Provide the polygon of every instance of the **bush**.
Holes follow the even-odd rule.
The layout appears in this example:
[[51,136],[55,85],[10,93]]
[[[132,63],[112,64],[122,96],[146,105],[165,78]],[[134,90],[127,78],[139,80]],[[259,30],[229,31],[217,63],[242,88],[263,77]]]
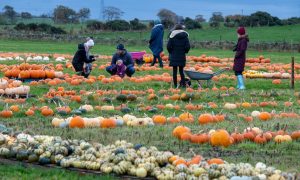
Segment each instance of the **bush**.
[[209,23],[210,27],[217,28],[220,26],[220,22],[219,22],[213,21],[215,22],[211,22]]
[[119,31],[126,31],[130,29],[130,25],[127,21],[123,20],[112,20],[114,21],[109,21],[106,23],[106,27],[108,30]]
[[66,34],[66,30],[65,32],[62,28],[52,26],[48,24],[43,23],[41,24],[29,23],[31,24],[18,23],[14,28],[15,30],[19,31],[23,31],[44,32],[50,34]]
[[184,23],[187,29],[201,29],[202,27],[200,23],[192,19],[187,17],[186,19],[185,17]]
[[94,20],[90,20],[92,21],[88,21],[86,27],[88,28],[86,29],[93,30],[104,30],[105,28],[105,24],[102,22]]
[[135,18],[134,20],[130,21],[131,29],[134,30],[143,30],[147,28],[148,27],[144,24],[140,23],[139,19]]

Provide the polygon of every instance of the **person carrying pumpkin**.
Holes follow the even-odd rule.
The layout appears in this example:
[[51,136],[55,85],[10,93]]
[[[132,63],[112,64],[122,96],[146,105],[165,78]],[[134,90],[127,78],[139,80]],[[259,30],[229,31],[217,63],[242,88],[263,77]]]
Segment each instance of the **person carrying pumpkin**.
[[249,40],[248,36],[244,27],[239,27],[237,30],[238,40],[236,45],[234,49],[232,50],[236,52],[235,54],[234,61],[233,69],[237,78],[237,89],[243,90],[245,87],[244,81],[243,74],[244,69],[246,60],[246,53],[247,47]]
[[152,28],[151,35],[149,42],[149,47],[151,50],[153,54],[153,60],[151,64],[151,66],[154,66],[156,62],[156,59],[158,59],[159,65],[162,69],[163,68],[163,64],[162,59],[160,56],[160,53],[163,52],[163,42],[164,30],[163,26],[160,22],[159,20],[155,20],[154,23],[154,27]]
[[186,64],[186,55],[189,51],[190,49],[190,45],[188,37],[189,35],[185,30],[184,32],[183,27],[181,24],[177,24],[174,28],[174,30],[170,33],[169,38],[167,45],[167,49],[169,53],[169,56],[170,66],[173,67],[173,82],[176,89],[177,87],[177,72],[179,68],[179,70],[180,75],[181,79],[180,83],[180,87],[186,87],[185,75],[184,74],[183,70]]
[[78,75],[84,76],[87,79],[92,69],[92,62],[95,61],[95,56],[89,54],[90,48],[91,50],[94,45],[94,42],[92,38],[88,37],[86,42],[78,45],[78,49],[75,54],[72,61],[72,64],[74,68]]
[[117,47],[117,52],[113,55],[112,59],[111,64],[110,66],[106,67],[106,71],[112,75],[116,75],[117,73],[117,62],[118,60],[122,60],[124,65],[125,65],[125,74],[130,77],[135,73],[134,64],[134,63],[130,54],[130,53],[127,52],[123,44],[119,44]]

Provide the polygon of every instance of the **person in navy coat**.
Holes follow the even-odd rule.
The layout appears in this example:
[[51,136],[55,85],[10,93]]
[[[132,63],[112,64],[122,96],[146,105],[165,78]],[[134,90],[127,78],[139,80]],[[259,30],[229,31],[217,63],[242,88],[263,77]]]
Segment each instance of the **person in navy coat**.
[[161,68],[163,67],[163,63],[161,57],[160,58],[160,53],[163,52],[163,44],[164,30],[163,25],[159,22],[161,21],[157,20],[153,22],[155,23],[154,27],[152,28],[151,35],[149,42],[149,47],[151,50],[153,54],[153,61],[151,65],[152,66],[154,66],[156,62],[157,59]]
[[117,73],[117,66],[116,64],[118,60],[122,60],[124,65],[126,66],[125,69],[125,74],[130,77],[135,73],[134,64],[134,63],[130,54],[131,53],[128,53],[123,44],[119,44],[117,47],[117,52],[113,55],[112,59],[111,64],[110,66],[106,67],[106,71],[112,75],[116,75]]

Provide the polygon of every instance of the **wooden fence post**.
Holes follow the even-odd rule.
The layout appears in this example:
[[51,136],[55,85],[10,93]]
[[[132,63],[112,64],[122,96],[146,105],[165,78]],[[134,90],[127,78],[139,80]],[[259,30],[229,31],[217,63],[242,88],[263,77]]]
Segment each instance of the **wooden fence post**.
[[292,57],[291,62],[291,89],[294,89],[294,83],[295,79],[294,74],[294,57]]

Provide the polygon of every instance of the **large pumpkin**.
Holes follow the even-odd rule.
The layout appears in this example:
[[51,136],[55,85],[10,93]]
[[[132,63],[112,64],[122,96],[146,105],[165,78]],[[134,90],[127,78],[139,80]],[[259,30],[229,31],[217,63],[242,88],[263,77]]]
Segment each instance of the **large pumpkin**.
[[177,126],[173,131],[172,133],[173,135],[174,136],[179,139],[180,139],[182,134],[187,132],[191,132],[191,131],[188,127],[182,126]]
[[233,143],[232,141],[231,143],[231,138],[229,134],[226,130],[222,129],[218,129],[220,130],[217,130],[213,133],[212,134],[210,139],[210,143],[214,146],[220,146],[227,147]]
[[212,115],[207,113],[205,114],[201,114],[198,119],[199,124],[205,124],[213,122],[214,119]]
[[101,119],[100,126],[102,128],[115,128],[117,124],[116,121],[117,120],[111,119],[103,119],[102,121]]
[[70,121],[69,126],[71,128],[84,128],[84,120],[79,116],[75,116],[77,117],[73,117]]
[[271,115],[270,113],[266,112],[261,112],[258,117],[259,117],[260,120],[265,121],[270,120],[272,116]]
[[161,115],[155,115],[156,116],[152,116],[154,117],[152,118],[154,123],[157,124],[161,124],[162,125],[166,123],[167,122],[167,118],[165,116]]

